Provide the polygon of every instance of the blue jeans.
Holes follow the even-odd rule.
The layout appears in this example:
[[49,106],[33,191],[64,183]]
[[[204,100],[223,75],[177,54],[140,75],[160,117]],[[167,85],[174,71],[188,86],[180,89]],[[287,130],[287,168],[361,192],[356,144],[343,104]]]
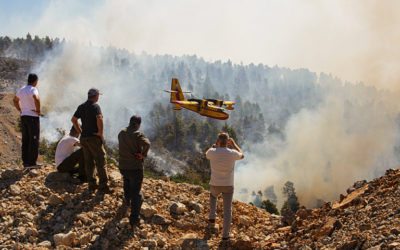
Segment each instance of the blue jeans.
[[129,170],[119,169],[123,177],[123,183],[124,195],[127,202],[130,203],[131,207],[130,222],[140,221],[140,213],[141,207],[143,200],[141,190],[143,179],[143,170]]

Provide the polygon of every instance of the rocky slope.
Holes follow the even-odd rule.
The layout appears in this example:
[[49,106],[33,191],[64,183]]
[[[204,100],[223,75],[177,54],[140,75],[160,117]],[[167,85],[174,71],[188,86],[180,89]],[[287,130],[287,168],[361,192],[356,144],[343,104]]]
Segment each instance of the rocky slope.
[[218,204],[219,217],[215,226],[207,224],[208,202],[209,192],[198,186],[170,182],[167,177],[162,180],[154,179],[145,179],[143,184],[144,202],[141,213],[143,222],[140,228],[131,228],[127,216],[129,211],[122,203],[123,194],[121,177],[116,167],[108,164],[108,172],[111,180],[112,194],[89,193],[86,185],[66,174],[56,173],[54,165],[47,165],[38,170],[22,171],[17,165],[9,165],[1,170],[0,221],[0,247],[24,249],[40,247],[47,248],[63,247],[72,248],[119,249],[136,249],[146,247],[150,249],[301,249],[400,249],[400,210],[397,204],[400,196],[400,170],[388,170],[385,175],[368,183],[365,181],[357,182],[348,190],[349,194],[334,202],[327,202],[321,208],[312,210],[303,209],[298,211],[295,220],[291,226],[283,227],[279,216],[274,216],[251,205],[235,201],[233,205],[233,221],[232,230],[236,238],[229,241],[221,241],[222,219],[222,203],[221,198]]
[[[232,231],[236,236],[234,240],[226,242],[221,240],[222,220],[221,215],[217,220],[216,226],[207,224],[208,202],[209,192],[198,186],[186,184],[177,184],[167,180],[145,179],[143,186],[144,202],[141,213],[144,221],[141,227],[132,229],[129,224],[127,216],[127,210],[122,203],[123,192],[121,179],[118,170],[112,165],[107,166],[112,186],[112,194],[88,193],[87,184],[81,184],[67,174],[56,174],[54,165],[47,165],[41,169],[24,172],[18,166],[10,165],[1,170],[0,227],[0,247],[14,247],[23,248],[42,247],[51,248],[61,246],[85,248],[136,248],[146,247],[153,248],[197,249],[224,248],[249,249],[254,247],[263,248],[268,247],[270,235],[283,237],[283,233],[275,232],[280,224],[280,218],[250,205],[235,201],[233,205],[233,224]],[[218,205],[218,214],[222,215],[222,199]]]
[[370,182],[362,181],[356,182],[352,187],[347,190],[348,196],[341,195],[338,201],[325,203],[321,208],[313,210],[300,210],[297,212],[296,219],[291,226],[279,230],[286,230],[286,234],[277,241],[286,241],[289,249],[317,249],[321,248],[332,249],[400,249],[400,209],[399,205],[400,195],[400,169],[395,170],[389,169],[384,176],[375,179]]

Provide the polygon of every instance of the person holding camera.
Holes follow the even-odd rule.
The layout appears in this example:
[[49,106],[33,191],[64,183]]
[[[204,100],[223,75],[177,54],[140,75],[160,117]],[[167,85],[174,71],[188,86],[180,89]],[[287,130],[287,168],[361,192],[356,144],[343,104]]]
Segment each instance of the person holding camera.
[[[229,138],[227,133],[222,132],[218,134],[218,138],[216,144],[211,147],[205,154],[206,158],[210,160],[211,168],[210,191],[210,212],[208,217],[210,223],[215,223],[216,216],[217,198],[222,192],[223,200],[223,208],[224,212],[223,217],[223,229],[222,240],[228,240],[234,236],[228,232],[230,231],[232,216],[232,202],[234,190],[234,167],[236,161],[244,158],[244,153],[232,138]],[[233,149],[227,147],[229,146],[233,148]]]

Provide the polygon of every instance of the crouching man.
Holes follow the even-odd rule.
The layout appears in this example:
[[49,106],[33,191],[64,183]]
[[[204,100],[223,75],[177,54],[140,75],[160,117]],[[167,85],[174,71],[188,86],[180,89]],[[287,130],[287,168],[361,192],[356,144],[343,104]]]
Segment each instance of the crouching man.
[[[223,232],[222,236],[223,240],[228,240],[234,236],[228,232],[230,231],[232,216],[232,203],[234,188],[234,171],[235,161],[245,158],[243,152],[231,137],[230,139],[227,133],[219,133],[217,141],[206,153],[206,158],[210,160],[211,168],[210,191],[210,204],[209,223],[215,223],[216,216],[217,198],[222,192],[223,200]],[[233,147],[233,149],[227,148],[229,146]]]
[[141,124],[141,116],[132,116],[128,127],[122,129],[118,135],[119,147],[119,168],[123,178],[123,184],[125,200],[126,205],[131,206],[131,213],[129,219],[132,226],[140,225],[140,212],[143,199],[141,192],[141,188],[143,180],[143,163],[150,147],[150,142],[143,133],[138,131]]
[[78,178],[82,181],[86,181],[86,176],[85,171],[83,150],[82,150],[80,142],[78,138],[80,134],[74,127],[72,127],[69,134],[64,136],[59,142],[56,149],[55,158],[57,169],[60,172],[67,172],[72,175],[76,173],[78,174]]

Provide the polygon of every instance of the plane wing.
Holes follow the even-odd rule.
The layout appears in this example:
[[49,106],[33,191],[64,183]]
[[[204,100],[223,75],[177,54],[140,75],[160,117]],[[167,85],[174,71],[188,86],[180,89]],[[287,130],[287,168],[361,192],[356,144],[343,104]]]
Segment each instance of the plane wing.
[[224,100],[223,105],[234,105],[235,103],[236,102],[229,101],[225,101]]
[[[178,91],[172,90],[164,90],[165,92],[172,93],[178,93]],[[191,93],[191,91],[182,91],[182,93]]]
[[193,101],[172,101],[172,103],[174,103],[182,105],[197,105],[200,103]]

